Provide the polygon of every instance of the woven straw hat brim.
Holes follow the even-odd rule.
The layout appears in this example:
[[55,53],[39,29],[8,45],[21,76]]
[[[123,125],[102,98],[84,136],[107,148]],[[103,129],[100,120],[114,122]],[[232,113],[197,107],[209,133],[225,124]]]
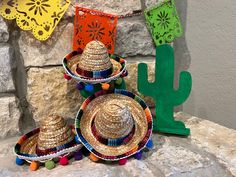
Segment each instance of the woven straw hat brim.
[[118,79],[121,75],[121,74],[125,72],[126,68],[126,62],[124,59],[124,63],[121,63],[112,58],[110,58],[112,64],[113,72],[109,77],[105,78],[98,79],[96,78],[87,78],[76,73],[76,70],[75,65],[78,61],[78,57],[82,56],[81,55],[78,51],[73,51],[65,56],[62,62],[63,66],[64,69],[66,73],[76,80],[80,82],[90,83],[92,84],[103,83]]
[[[17,143],[14,148],[14,152],[16,156],[17,156],[21,159],[32,161],[42,161],[58,157],[61,155],[75,151],[81,149],[83,145],[74,143],[71,147],[65,148],[58,151],[57,152],[44,155],[37,155],[36,153],[36,149],[38,138],[39,133],[40,129],[38,128],[22,136]],[[74,128],[75,127],[71,126],[71,129],[74,130]]]
[[[93,95],[85,100],[80,109],[77,115],[75,124],[76,128],[76,132],[81,142],[86,148],[100,159],[109,160],[118,160],[132,155],[136,152],[144,148],[151,135],[152,131],[152,117],[149,109],[141,98],[125,90],[115,90],[107,94],[103,91],[98,92]],[[123,104],[126,104],[131,112],[133,118],[135,123],[135,129],[134,134],[130,141],[125,144],[118,146],[110,146],[103,144],[93,135],[92,130],[92,123],[97,112],[100,111],[101,106],[105,101],[110,99],[114,99]]]

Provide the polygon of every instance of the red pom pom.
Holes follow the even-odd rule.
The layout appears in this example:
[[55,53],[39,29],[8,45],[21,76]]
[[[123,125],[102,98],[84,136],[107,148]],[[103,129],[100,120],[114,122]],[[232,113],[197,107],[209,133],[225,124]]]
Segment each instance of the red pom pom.
[[61,157],[59,161],[60,165],[65,166],[69,164],[69,161],[67,157]]
[[64,78],[67,80],[71,80],[72,78],[72,77],[65,73],[64,74]]
[[126,158],[119,160],[119,165],[125,165],[127,162],[127,158]]

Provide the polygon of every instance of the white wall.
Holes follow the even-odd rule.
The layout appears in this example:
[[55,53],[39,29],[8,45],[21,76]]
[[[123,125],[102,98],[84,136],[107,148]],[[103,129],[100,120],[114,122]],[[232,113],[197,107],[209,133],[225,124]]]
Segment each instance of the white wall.
[[[236,129],[236,0],[194,0],[182,1],[178,0],[177,5],[181,12],[182,19],[185,20],[185,38],[176,42],[178,46],[176,50],[177,54],[178,69],[186,69],[188,68],[192,75],[193,81],[193,87],[191,95],[188,100],[184,103],[183,110],[186,112],[218,123]],[[186,7],[183,3],[187,3]]]

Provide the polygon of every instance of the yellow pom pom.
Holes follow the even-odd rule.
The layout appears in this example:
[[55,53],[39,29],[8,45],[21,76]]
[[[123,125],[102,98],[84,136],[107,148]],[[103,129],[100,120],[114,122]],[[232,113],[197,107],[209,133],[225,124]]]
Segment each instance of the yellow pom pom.
[[39,167],[39,166],[38,162],[33,161],[32,163],[31,161],[30,167],[29,167],[31,171],[36,171]]
[[102,89],[105,90],[109,90],[110,86],[108,83],[103,83],[102,85]]
[[96,162],[100,159],[94,155],[95,154],[90,153],[89,158],[91,161]]

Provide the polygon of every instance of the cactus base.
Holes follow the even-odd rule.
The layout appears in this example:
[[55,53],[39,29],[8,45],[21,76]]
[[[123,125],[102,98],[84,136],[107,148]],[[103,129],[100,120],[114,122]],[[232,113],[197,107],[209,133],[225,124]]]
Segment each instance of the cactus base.
[[179,121],[171,120],[172,119],[167,120],[166,118],[165,123],[164,123],[159,120],[160,122],[157,121],[156,125],[155,123],[153,127],[153,132],[156,132],[165,133],[178,135],[185,136],[189,136],[190,134],[190,129],[185,127],[185,124],[183,122]]
[[[165,128],[159,127],[156,129],[156,132],[158,132],[172,134],[185,136],[189,136],[190,134],[190,130],[189,128],[177,129],[176,127],[170,128]],[[154,131],[155,133],[155,130]]]

